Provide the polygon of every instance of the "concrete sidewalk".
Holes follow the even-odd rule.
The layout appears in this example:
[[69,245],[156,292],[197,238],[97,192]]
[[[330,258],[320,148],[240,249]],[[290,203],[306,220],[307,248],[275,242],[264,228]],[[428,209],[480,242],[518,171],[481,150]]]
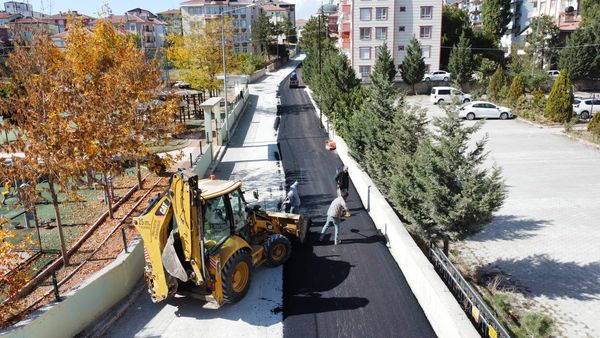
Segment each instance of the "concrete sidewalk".
[[[261,267],[253,271],[252,281],[248,294],[239,302],[233,305],[226,305],[218,310],[202,309],[202,302],[191,298],[176,297],[154,305],[146,292],[142,293],[120,320],[116,322],[105,335],[109,337],[169,337],[192,336],[231,337],[279,337],[283,336],[282,311],[283,303],[282,266],[273,269]],[[292,71],[300,61],[291,61],[287,66],[275,72],[269,74],[258,83],[249,85],[250,98],[245,113],[241,116],[228,148],[214,173],[220,179],[233,179],[243,181],[247,202],[254,202],[251,191],[258,190],[260,195],[259,203],[268,209],[273,209],[283,192],[279,190],[284,181],[283,172],[274,152],[277,148],[277,135],[273,127],[276,116],[276,92],[279,85]]]

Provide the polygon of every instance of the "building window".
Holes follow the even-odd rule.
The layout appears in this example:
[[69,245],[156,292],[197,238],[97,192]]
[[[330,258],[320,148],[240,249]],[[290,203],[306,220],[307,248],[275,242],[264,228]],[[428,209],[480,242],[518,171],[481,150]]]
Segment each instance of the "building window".
[[359,66],[359,72],[362,78],[363,77],[368,77],[370,73],[370,66]]
[[134,24],[130,24],[130,31],[136,31],[136,25]]
[[405,26],[399,26],[399,32],[405,32]]
[[420,26],[420,32],[419,37],[422,38],[427,39],[431,38],[431,31],[432,27],[430,26]]
[[405,47],[404,45],[398,45],[398,51],[404,51]]
[[406,12],[406,7],[405,6],[401,6],[399,9],[400,12]]
[[431,46],[422,46],[421,50],[422,52],[422,56],[425,58],[429,58],[431,54]]
[[376,20],[387,20],[387,12],[388,8],[386,7],[379,7],[377,8],[376,9]]
[[235,47],[234,49],[235,53],[240,53],[240,48],[239,47]]
[[371,19],[371,8],[361,8],[360,11],[360,20],[363,21],[370,21]]
[[248,48],[247,47],[243,47],[242,50],[243,53],[248,53]]
[[383,40],[387,38],[387,27],[376,27],[376,39],[381,40]]
[[370,40],[371,38],[371,28],[360,28],[360,39],[363,40]]
[[359,55],[361,60],[367,60],[371,59],[371,48],[369,47],[360,47],[359,50]]
[[420,15],[421,19],[431,19],[432,17],[432,6],[421,6],[420,9]]
[[375,48],[374,46],[375,58],[377,58],[381,52],[381,46],[376,46]]

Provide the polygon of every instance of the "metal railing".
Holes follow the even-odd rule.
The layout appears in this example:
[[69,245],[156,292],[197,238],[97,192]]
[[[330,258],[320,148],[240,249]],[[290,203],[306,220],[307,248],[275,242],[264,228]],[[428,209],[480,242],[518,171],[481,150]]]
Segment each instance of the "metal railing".
[[499,338],[511,338],[506,330],[500,323],[485,304],[481,298],[473,289],[469,283],[465,280],[457,269],[443,252],[443,251],[433,244],[432,244],[429,251],[431,259],[437,271],[445,281],[465,311],[471,318],[482,337]]

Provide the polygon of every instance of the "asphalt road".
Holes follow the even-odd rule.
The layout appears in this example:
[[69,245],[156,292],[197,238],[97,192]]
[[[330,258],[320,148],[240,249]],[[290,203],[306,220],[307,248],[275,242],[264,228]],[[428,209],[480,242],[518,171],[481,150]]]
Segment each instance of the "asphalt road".
[[329,230],[330,236],[322,243],[318,243],[317,239],[324,222],[327,208],[336,195],[333,176],[343,164],[335,153],[325,149],[327,135],[319,126],[319,122],[309,98],[303,88],[288,89],[288,80],[282,82],[280,93],[283,105],[278,141],[288,182],[300,181],[299,191],[302,201],[301,212],[311,218],[313,222],[303,246],[295,247],[292,257],[284,266],[284,337],[435,337],[435,334],[401,272],[361,202],[352,184],[348,204],[353,216],[348,220],[342,222],[340,234],[341,245],[333,246],[333,229]]

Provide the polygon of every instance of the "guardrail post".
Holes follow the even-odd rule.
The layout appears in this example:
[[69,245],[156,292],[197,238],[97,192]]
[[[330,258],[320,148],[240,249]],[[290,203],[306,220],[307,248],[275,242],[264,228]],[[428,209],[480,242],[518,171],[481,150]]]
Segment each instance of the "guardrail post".
[[193,167],[193,154],[191,153],[189,154],[190,158],[190,168]]
[[61,301],[58,285],[55,272],[52,272],[52,282],[54,294],[56,301],[59,302]]
[[122,239],[123,241],[125,253],[128,253],[128,248],[126,236],[125,232],[125,228],[121,228]]

